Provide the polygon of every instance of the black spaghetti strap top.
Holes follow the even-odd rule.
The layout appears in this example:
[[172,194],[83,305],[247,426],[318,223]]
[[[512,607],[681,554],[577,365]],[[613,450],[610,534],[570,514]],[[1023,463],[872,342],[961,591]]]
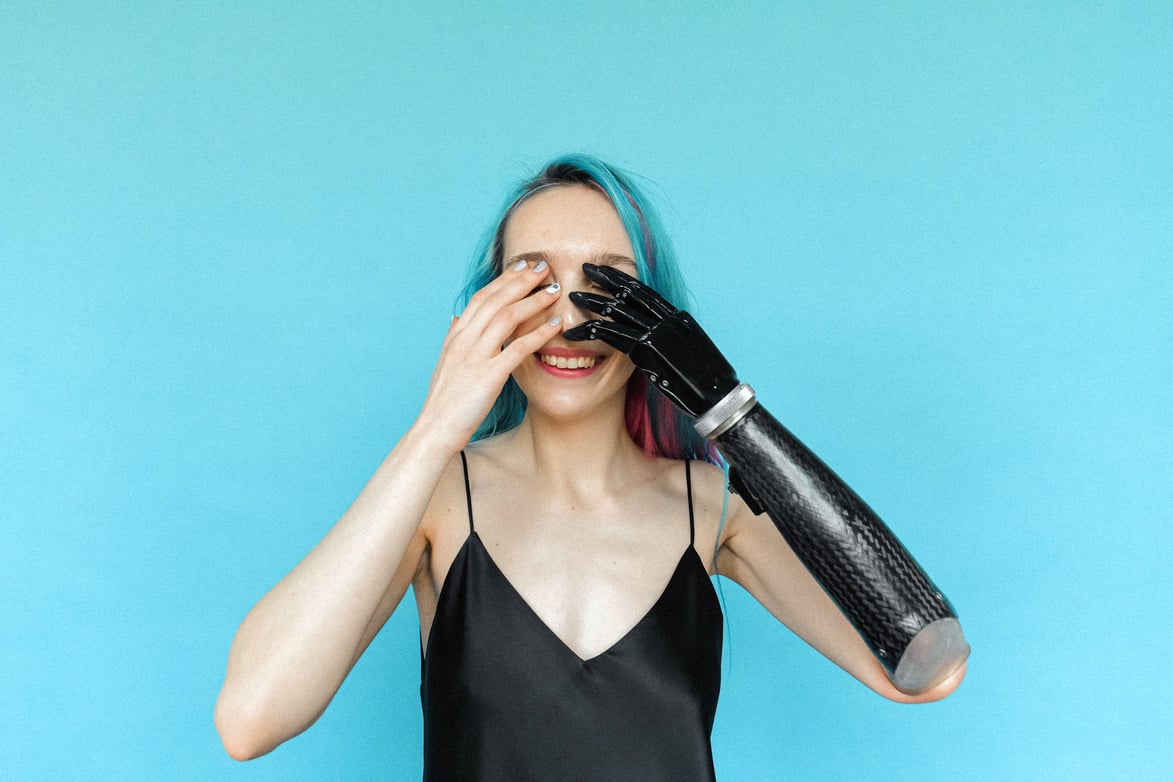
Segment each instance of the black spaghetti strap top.
[[690,542],[660,598],[631,631],[600,655],[584,660],[563,643],[529,607],[498,568],[474,529],[467,466],[462,452],[471,533],[454,560],[440,594],[422,666],[421,689],[424,723],[424,782],[703,782],[715,780],[710,741],[720,686],[722,615],[712,584],[692,544],[694,529],[690,470],[686,461],[689,500]]

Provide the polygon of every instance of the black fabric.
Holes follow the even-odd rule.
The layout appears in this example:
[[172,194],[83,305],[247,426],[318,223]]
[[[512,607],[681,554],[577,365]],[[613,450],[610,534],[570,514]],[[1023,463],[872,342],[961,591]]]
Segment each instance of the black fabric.
[[714,779],[710,737],[719,693],[722,623],[720,607],[705,568],[690,543],[662,594],[636,626],[606,651],[588,660],[581,659],[542,622],[500,571],[474,529],[469,495],[470,534],[451,566],[440,595],[422,667],[421,697],[424,717],[424,782],[703,782]]

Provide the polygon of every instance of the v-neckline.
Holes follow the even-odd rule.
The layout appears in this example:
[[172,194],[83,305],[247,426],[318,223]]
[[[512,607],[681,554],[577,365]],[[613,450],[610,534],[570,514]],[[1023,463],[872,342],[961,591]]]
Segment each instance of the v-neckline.
[[600,652],[589,657],[584,657],[555,632],[549,625],[532,607],[496,562],[475,529],[469,535],[462,548],[467,548],[474,543],[480,550],[491,569],[500,579],[521,606],[524,614],[530,617],[535,624],[561,648],[570,655],[581,665],[587,665],[609,656],[649,620],[663,602],[687,561],[691,551],[695,562],[703,568],[703,564],[691,543],[683,552],[668,580],[652,604],[637,620],[612,643]]

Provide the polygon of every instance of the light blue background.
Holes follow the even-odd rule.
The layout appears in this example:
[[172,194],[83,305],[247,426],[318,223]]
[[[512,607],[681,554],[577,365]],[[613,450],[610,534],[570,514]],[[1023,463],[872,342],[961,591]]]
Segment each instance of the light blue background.
[[655,181],[706,328],[773,410],[881,512],[960,608],[974,651],[968,681],[946,703],[902,708],[872,695],[794,639],[732,585],[725,587],[732,633],[714,747],[721,780],[1159,779],[1173,773],[1169,550],[1173,328],[1173,14],[1168,3],[940,4],[586,3],[551,12],[545,3],[6,3],[0,4],[0,777],[7,779],[419,779],[418,629],[410,602],[392,619],[316,727],[263,759],[240,766],[223,755],[210,720],[230,638],[247,608],[312,546],[350,501],[417,410],[472,246],[511,182],[560,151],[589,150]]

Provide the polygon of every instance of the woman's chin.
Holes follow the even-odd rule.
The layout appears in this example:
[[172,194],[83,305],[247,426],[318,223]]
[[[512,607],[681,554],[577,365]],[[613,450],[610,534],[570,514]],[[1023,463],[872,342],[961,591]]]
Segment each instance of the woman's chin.
[[588,418],[612,416],[622,425],[626,393],[626,384],[610,388],[591,383],[577,383],[572,381],[559,383],[540,382],[531,384],[523,382],[518,384],[527,398],[527,411],[531,410],[553,419],[572,421]]

